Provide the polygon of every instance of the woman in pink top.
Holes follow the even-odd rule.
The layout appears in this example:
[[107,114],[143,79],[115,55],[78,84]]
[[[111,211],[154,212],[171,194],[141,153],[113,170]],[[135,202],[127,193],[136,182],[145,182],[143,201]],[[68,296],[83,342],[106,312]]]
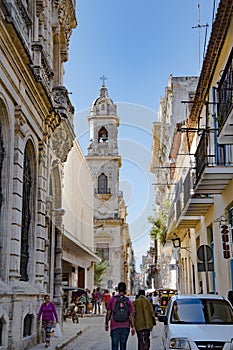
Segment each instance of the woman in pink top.
[[57,313],[56,308],[53,302],[50,301],[50,297],[47,293],[44,297],[45,302],[41,305],[38,315],[38,323],[40,323],[40,319],[42,314],[42,325],[44,329],[45,333],[45,347],[47,347],[50,345],[50,341],[52,329],[53,328],[55,327],[56,322],[59,322]]

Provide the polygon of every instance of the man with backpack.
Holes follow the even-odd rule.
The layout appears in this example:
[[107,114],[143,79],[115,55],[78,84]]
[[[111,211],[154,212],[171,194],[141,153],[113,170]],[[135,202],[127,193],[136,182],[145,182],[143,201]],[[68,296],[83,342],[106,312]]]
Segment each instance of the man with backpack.
[[118,290],[119,294],[111,298],[107,306],[107,312],[105,320],[105,330],[108,331],[109,329],[109,320],[110,322],[110,334],[111,338],[112,350],[118,350],[120,344],[120,350],[126,350],[126,346],[130,330],[131,325],[131,334],[133,335],[135,334],[134,319],[134,310],[132,302],[125,296],[126,292],[126,285],[123,281],[118,284]]

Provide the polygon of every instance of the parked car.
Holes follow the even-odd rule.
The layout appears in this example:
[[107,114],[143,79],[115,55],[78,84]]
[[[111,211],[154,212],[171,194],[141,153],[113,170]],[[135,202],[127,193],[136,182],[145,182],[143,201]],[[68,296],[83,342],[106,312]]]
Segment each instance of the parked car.
[[175,295],[170,300],[165,315],[160,315],[158,318],[159,321],[164,323],[164,329],[162,338],[163,344],[165,350],[177,349],[196,350],[233,350],[233,309],[228,300],[221,296],[210,294],[199,294],[197,295]]

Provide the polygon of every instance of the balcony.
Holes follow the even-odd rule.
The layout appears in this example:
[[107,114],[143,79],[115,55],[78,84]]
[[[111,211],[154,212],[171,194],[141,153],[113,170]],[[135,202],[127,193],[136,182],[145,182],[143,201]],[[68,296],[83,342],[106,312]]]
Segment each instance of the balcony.
[[219,145],[214,142],[214,135],[209,132],[203,132],[198,146],[195,154],[196,166],[196,171],[194,184],[194,188],[195,194],[221,194],[229,183],[233,176],[233,164],[232,160],[233,150],[233,145]]
[[222,74],[222,77],[217,90],[218,98],[218,125],[220,128],[218,139],[219,144],[233,144],[233,77],[233,49],[230,56],[230,57],[224,70]]
[[100,200],[106,200],[106,201],[110,199],[112,195],[111,193],[111,189],[109,188],[97,188],[99,189],[95,189],[95,194],[96,198],[98,198]]
[[193,179],[192,172],[190,169],[184,180],[185,181],[181,181],[177,184],[175,192],[176,192],[175,199],[171,205],[170,210],[168,216],[168,238],[173,236],[171,235],[176,231],[180,231],[180,234],[184,230],[188,228],[194,228],[200,220],[200,216],[205,215],[213,203],[213,198],[206,194],[196,194],[193,188]]
[[210,207],[213,203],[213,198],[210,198],[208,195],[198,194],[193,190],[193,179],[192,174],[190,169],[183,182],[181,195],[180,196],[181,200],[180,203],[181,207],[179,211],[180,213],[179,217],[177,217],[177,227],[180,229],[190,228],[195,227],[200,219],[200,217],[206,214]]
[[188,216],[194,216],[205,215],[208,210],[213,203],[213,198],[206,194],[197,194],[193,189],[193,178],[191,174],[191,171],[189,171],[183,183],[184,203],[183,215]]
[[199,220],[201,216],[205,215],[214,202],[213,198],[206,194],[198,194],[194,192],[193,185],[193,179],[191,171],[189,171],[186,176],[183,182],[183,188],[182,192],[183,198],[182,205],[182,210],[181,214],[177,220],[177,225],[181,228],[188,228],[195,227]]

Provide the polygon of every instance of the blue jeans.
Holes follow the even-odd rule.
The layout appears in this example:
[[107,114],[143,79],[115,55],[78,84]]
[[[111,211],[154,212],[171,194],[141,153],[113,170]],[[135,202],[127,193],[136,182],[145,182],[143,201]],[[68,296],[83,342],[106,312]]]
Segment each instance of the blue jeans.
[[126,345],[128,338],[130,330],[130,328],[118,328],[111,330],[111,333],[110,333],[112,341],[112,350],[117,350],[119,349],[118,346],[120,343],[120,350],[126,350]]
[[95,301],[92,301],[92,312],[97,313],[97,301],[93,300]]

